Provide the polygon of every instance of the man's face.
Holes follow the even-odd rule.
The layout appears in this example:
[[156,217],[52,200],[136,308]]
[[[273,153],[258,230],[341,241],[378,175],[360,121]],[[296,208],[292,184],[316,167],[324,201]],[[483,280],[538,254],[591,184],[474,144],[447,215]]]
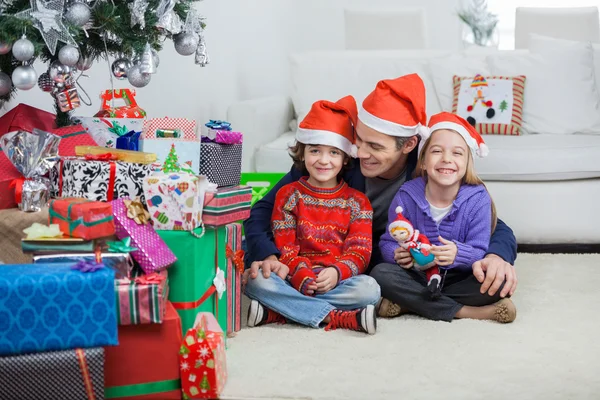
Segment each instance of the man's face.
[[395,138],[375,130],[365,125],[359,120],[357,126],[357,136],[356,145],[358,149],[357,157],[360,161],[361,172],[366,177],[380,177],[386,179],[390,179],[396,177],[404,170],[406,161],[403,158],[403,151],[397,149]]

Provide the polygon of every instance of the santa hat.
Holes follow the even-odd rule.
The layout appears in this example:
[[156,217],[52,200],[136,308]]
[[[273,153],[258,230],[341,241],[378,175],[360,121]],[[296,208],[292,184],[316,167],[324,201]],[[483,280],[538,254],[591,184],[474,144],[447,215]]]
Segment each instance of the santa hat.
[[425,141],[434,131],[442,129],[447,129],[455,131],[461,135],[473,153],[477,155],[481,158],[485,157],[489,154],[489,149],[483,140],[481,136],[475,129],[475,128],[464,119],[458,115],[447,112],[441,112],[431,117],[428,130],[424,130],[421,135],[422,139],[419,144],[419,152],[420,154]]
[[362,123],[375,130],[391,136],[402,137],[410,137],[418,134],[420,129],[426,125],[426,104],[425,87],[421,78],[416,74],[410,74],[395,79],[379,81],[374,91],[365,98],[358,113],[358,117]]
[[469,85],[473,88],[474,87],[486,86],[485,87],[489,86],[486,80],[482,75],[478,74],[473,78],[471,85]]
[[397,206],[395,210],[397,214],[397,218],[392,222],[390,224],[388,228],[390,234],[394,227],[395,228],[404,228],[410,233],[411,237],[414,232],[414,229],[412,224],[404,217],[402,213],[403,209],[401,206]]
[[352,157],[356,157],[357,149],[354,143],[354,126],[356,125],[357,111],[357,107],[355,99],[351,96],[347,96],[334,103],[329,101],[323,100],[318,101],[313,104],[309,112],[299,125],[296,134],[296,140],[301,143],[305,144],[320,145],[327,145],[335,147],[343,151]]

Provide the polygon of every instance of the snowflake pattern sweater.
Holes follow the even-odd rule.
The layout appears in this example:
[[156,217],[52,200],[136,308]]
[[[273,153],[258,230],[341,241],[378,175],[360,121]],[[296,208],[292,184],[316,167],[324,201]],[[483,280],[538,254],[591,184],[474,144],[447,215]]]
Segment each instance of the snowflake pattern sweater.
[[317,188],[308,183],[307,178],[303,177],[298,181],[284,186],[277,192],[272,217],[272,226],[275,244],[281,253],[280,261],[290,267],[289,277],[291,285],[304,294],[307,285],[312,282],[324,267],[332,267],[337,270],[340,281],[363,273],[369,264],[372,248],[372,224],[373,212],[369,201],[364,194],[350,187],[343,181],[333,188]]

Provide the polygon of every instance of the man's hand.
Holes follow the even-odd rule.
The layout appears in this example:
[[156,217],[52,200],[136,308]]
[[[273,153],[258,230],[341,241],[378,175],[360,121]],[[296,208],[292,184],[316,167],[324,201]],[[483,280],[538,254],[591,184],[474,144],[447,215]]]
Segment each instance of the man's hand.
[[317,277],[316,281],[316,291],[319,295],[327,292],[331,290],[337,286],[339,277],[338,271],[334,267],[329,267],[322,270]]
[[454,242],[447,240],[440,236],[438,238],[442,244],[442,246],[431,246],[431,252],[435,257],[435,261],[438,266],[447,266],[453,264],[457,254],[457,246]]
[[394,259],[402,268],[409,269],[413,266],[413,259],[409,252],[403,248],[402,247],[398,247],[394,252]]
[[278,261],[277,256],[272,255],[261,261],[255,261],[252,263],[250,268],[245,270],[242,276],[242,284],[245,285],[248,281],[249,278],[254,279],[258,276],[259,269],[262,269],[262,273],[265,278],[269,278],[271,273],[272,272],[277,274],[280,278],[285,280],[289,272],[289,267],[286,265]]
[[482,283],[480,291],[483,294],[487,292],[491,296],[495,295],[501,285],[505,282],[504,286],[500,294],[501,298],[514,294],[517,286],[517,277],[515,268],[500,257],[494,254],[489,254],[483,259],[478,261],[473,264],[473,273],[477,280]]

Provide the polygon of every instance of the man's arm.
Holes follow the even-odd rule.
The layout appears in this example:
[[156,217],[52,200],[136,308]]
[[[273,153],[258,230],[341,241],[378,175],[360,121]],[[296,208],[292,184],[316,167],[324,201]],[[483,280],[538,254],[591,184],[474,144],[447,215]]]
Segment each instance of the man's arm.
[[279,257],[280,253],[274,243],[271,227],[271,219],[277,192],[283,186],[296,181],[301,177],[302,173],[293,167],[290,171],[260,200],[254,204],[251,210],[250,217],[244,223],[244,229],[247,248],[246,251],[245,263],[247,268],[255,261],[261,261],[272,255]]
[[512,229],[501,220],[497,218],[497,225],[491,237],[488,249],[486,256],[490,254],[495,254],[513,266],[517,256],[517,242]]

